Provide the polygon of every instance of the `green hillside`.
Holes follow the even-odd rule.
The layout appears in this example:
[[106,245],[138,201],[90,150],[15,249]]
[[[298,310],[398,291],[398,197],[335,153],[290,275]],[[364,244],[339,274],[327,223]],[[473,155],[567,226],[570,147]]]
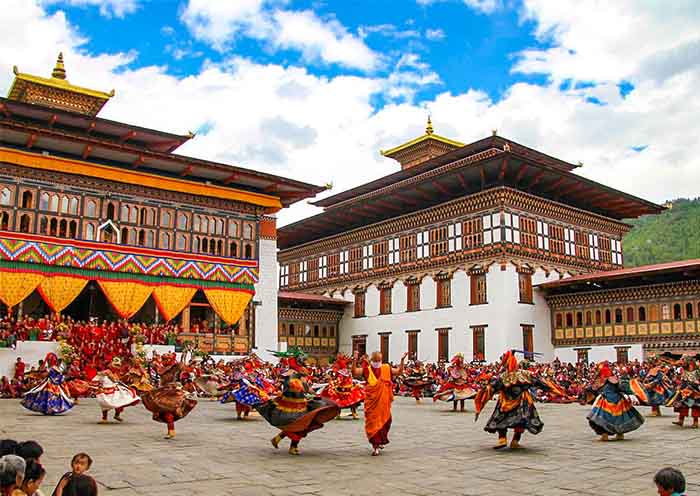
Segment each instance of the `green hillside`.
[[684,199],[673,200],[672,208],[659,215],[652,215],[629,221],[634,227],[623,239],[623,250],[625,257],[625,266],[629,267],[680,260],[700,258],[700,197],[692,200]]

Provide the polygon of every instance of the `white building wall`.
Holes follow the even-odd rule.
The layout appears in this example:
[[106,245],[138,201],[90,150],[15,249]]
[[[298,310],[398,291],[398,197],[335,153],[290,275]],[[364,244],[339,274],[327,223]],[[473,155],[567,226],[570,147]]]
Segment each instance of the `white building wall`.
[[636,344],[628,343],[623,345],[580,346],[572,347],[559,347],[554,349],[554,356],[563,362],[568,362],[573,363],[577,362],[577,349],[588,348],[588,357],[589,363],[594,362],[596,363],[604,361],[617,362],[617,353],[616,346],[629,346],[628,353],[628,358],[631,362],[636,359],[640,361],[644,360],[644,354],[642,344]]
[[[500,265],[492,265],[487,273],[487,304],[470,306],[470,283],[468,274],[461,269],[453,274],[451,293],[451,308],[436,309],[436,282],[430,277],[425,277],[421,284],[421,312],[406,312],[406,288],[401,280],[396,282],[392,291],[392,314],[379,316],[379,292],[373,284],[368,288],[365,298],[366,317],[355,319],[353,305],[348,305],[340,325],[340,350],[350,354],[352,347],[352,336],[367,335],[367,351],[380,349],[379,333],[390,332],[388,360],[396,362],[408,348],[408,339],[406,331],[418,330],[418,358],[423,361],[434,362],[438,360],[438,337],[436,329],[449,328],[449,356],[461,351],[469,361],[474,355],[472,325],[486,325],[485,338],[486,361],[496,361],[506,349],[523,349],[522,331],[520,324],[534,325],[534,341],[535,351],[543,354],[540,360],[551,360],[553,356],[550,334],[550,313],[545,301],[538,291],[534,291],[534,305],[519,303],[518,276],[516,269],[512,264],[508,264],[503,271]],[[548,275],[539,269],[533,276],[533,284],[558,277],[556,273]],[[347,289],[341,298],[354,302],[354,295]]]
[[257,303],[255,307],[255,314],[256,338],[253,344],[253,352],[264,359],[270,359],[271,357],[267,350],[278,350],[278,278],[277,255],[277,245],[276,240],[260,239],[259,244],[259,280],[255,287],[255,294],[252,300]]

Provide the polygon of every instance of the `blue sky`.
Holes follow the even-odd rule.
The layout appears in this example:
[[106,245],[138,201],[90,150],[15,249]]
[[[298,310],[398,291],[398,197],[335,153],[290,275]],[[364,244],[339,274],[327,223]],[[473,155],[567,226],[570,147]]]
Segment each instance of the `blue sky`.
[[[10,88],[13,64],[25,72],[49,75],[58,51],[63,51],[70,82],[117,93],[101,112],[102,117],[178,133],[199,133],[177,152],[322,184],[333,183],[333,194],[396,171],[399,165],[378,152],[421,135],[430,113],[436,133],[468,143],[489,135],[495,128],[500,135],[571,162],[585,164],[576,173],[658,203],[670,198],[699,196],[700,160],[688,140],[700,135],[700,97],[700,11],[695,0],[676,0],[670,3],[641,0],[374,0],[2,0],[0,55],[0,94]],[[281,213],[281,225],[314,213],[315,207],[302,203]]]

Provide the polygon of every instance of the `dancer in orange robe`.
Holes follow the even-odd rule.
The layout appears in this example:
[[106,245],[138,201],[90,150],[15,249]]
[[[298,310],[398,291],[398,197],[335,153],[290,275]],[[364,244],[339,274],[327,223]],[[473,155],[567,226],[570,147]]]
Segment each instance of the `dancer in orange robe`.
[[372,456],[378,456],[385,445],[389,443],[388,436],[392,421],[391,410],[393,399],[393,388],[392,377],[403,375],[404,363],[408,353],[402,356],[399,368],[393,368],[388,364],[382,364],[382,354],[378,352],[372,353],[370,361],[363,359],[361,367],[357,366],[358,356],[357,351],[353,357],[352,371],[356,377],[363,377],[366,382],[364,407],[365,415],[365,428],[367,437],[373,448]]

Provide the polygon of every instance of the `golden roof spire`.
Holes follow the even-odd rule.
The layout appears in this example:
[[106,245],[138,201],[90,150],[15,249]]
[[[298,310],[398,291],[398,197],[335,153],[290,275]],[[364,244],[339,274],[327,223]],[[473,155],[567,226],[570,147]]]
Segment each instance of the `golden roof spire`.
[[66,79],[66,73],[64,65],[63,56],[62,51],[58,55],[56,63],[52,73],[52,78],[64,80]]
[[426,135],[432,135],[433,133],[433,128],[431,120],[431,116],[429,115],[428,117],[426,129]]

